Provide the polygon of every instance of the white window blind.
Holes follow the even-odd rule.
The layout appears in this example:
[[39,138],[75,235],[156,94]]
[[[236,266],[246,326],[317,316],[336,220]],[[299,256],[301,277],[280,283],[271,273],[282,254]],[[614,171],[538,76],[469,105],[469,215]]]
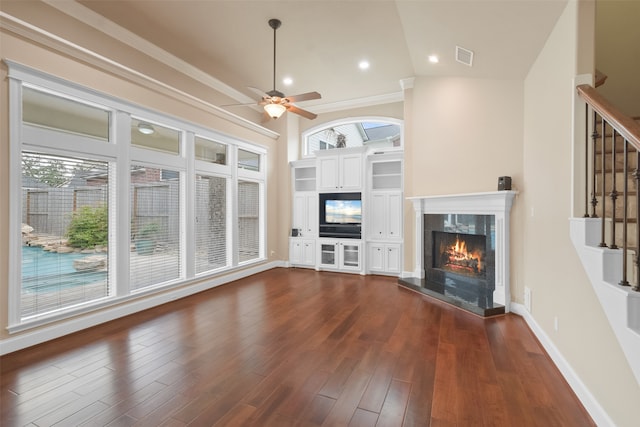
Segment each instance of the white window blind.
[[227,179],[223,177],[196,175],[195,225],[196,245],[196,274],[228,266],[227,245]]
[[31,152],[22,152],[22,250],[20,315],[23,319],[88,302],[108,296],[108,184],[109,178],[108,163],[93,160],[49,155]]
[[259,184],[255,182],[245,181],[240,180],[238,183],[238,225],[239,229],[238,242],[238,258],[240,262],[248,261],[259,257],[260,237],[259,221],[260,205],[260,199]]
[[131,289],[135,290],[160,284],[180,278],[180,226],[181,222],[180,213],[180,175],[178,171],[143,166],[134,164],[131,168],[131,185],[130,189],[131,205],[131,221],[132,247],[130,255],[130,269]]

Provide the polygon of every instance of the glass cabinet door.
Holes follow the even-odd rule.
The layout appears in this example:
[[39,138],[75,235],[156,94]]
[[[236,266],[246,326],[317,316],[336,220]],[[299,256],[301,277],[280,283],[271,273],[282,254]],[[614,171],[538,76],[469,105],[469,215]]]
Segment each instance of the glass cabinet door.
[[321,253],[321,264],[329,266],[337,266],[336,257],[336,242],[328,242],[326,243],[321,243],[320,247]]

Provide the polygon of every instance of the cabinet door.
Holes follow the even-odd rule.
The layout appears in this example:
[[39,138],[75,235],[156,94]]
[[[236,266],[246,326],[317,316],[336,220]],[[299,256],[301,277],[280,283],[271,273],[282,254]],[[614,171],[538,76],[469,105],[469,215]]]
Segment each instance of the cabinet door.
[[318,229],[318,193],[307,194],[305,201],[306,207],[306,219],[305,223],[306,227],[306,232],[305,236],[310,237],[312,236],[317,237]]
[[312,266],[315,265],[315,241],[310,240],[308,241],[304,241],[302,249],[302,262],[306,265]]
[[384,262],[385,258],[384,245],[376,244],[369,244],[369,266],[370,270],[374,271],[384,271]]
[[340,157],[340,188],[343,190],[359,190],[362,186],[362,156],[359,154],[355,155],[345,155]]
[[300,229],[304,232],[306,227],[307,219],[307,198],[304,194],[296,193],[293,199],[293,209],[292,228]]
[[390,273],[400,273],[401,268],[400,264],[401,260],[400,253],[400,245],[387,245],[385,248],[386,271]]
[[336,241],[321,241],[319,244],[319,264],[322,266],[335,268],[338,267],[338,257],[339,255],[337,249],[338,245]]
[[289,260],[291,265],[298,265],[302,264],[303,260],[303,246],[301,241],[297,239],[293,240],[293,238],[290,242]]
[[386,237],[386,224],[387,198],[385,194],[373,194],[371,197],[371,211],[369,217],[370,223],[367,224],[371,238],[380,239]]
[[296,228],[300,230],[301,236],[306,237],[315,237],[318,229],[318,198],[317,193],[295,193],[293,199],[293,211],[292,228]]
[[387,209],[387,237],[392,238],[401,238],[402,234],[402,202],[403,204],[401,193],[388,194]]
[[361,261],[360,263],[361,256],[360,245],[359,243],[344,242],[339,243],[340,250],[341,260],[340,268],[347,270],[360,270]]
[[338,180],[339,176],[338,161],[338,156],[332,157],[321,158],[318,160],[319,178],[318,186],[319,190],[335,190],[339,188]]

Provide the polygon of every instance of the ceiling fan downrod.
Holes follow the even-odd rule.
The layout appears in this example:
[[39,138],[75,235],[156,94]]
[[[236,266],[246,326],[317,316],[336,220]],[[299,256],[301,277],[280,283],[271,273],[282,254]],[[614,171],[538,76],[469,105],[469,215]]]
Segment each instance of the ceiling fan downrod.
[[282,24],[280,20],[275,18],[273,18],[268,21],[269,26],[274,30],[273,37],[273,90],[267,93],[268,95],[273,96],[277,96],[281,98],[285,96],[282,93],[276,90],[276,31]]

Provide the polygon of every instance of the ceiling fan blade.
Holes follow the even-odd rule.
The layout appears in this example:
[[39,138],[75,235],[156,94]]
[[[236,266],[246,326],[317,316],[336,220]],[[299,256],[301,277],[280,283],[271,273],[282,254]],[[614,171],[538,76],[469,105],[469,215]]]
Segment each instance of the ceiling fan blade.
[[286,107],[289,112],[297,114],[311,120],[316,118],[317,114],[308,111],[300,108],[294,105],[288,104],[287,103]]
[[252,106],[256,105],[256,102],[253,102],[249,103],[239,103],[227,104],[219,105],[219,107],[226,107],[245,106]]
[[291,102],[297,102],[309,100],[319,99],[321,98],[321,94],[315,91],[313,92],[309,92],[307,93],[290,96],[286,96],[286,100],[287,99]]
[[264,91],[258,88],[247,86],[247,88],[257,94],[259,97],[264,98],[270,98],[270,96]]

